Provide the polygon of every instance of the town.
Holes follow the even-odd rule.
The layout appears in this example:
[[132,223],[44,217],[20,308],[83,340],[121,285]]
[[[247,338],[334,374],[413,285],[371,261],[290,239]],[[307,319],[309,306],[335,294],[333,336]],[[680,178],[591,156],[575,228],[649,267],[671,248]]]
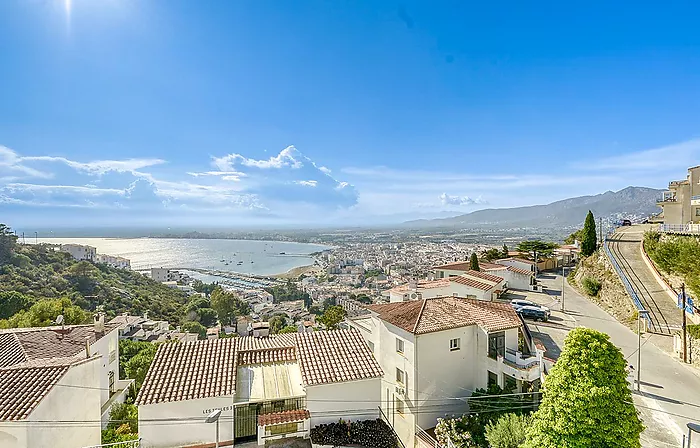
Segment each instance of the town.
[[[697,446],[700,417],[694,400],[700,379],[700,312],[694,300],[700,285],[697,263],[682,265],[698,255],[700,230],[700,167],[689,168],[686,180],[672,182],[658,202],[663,211],[638,223],[623,219],[607,233],[596,227],[595,217],[589,212],[582,227],[561,243],[524,239],[510,246],[449,241],[347,242],[314,255],[314,263],[285,278],[168,266],[133,272],[128,259],[98,253],[97,248],[76,244],[22,244],[8,226],[2,226],[2,277],[0,333],[0,447],[209,447],[213,446],[508,447],[571,446],[573,436],[580,446]],[[164,297],[172,293],[173,305],[185,313],[175,320],[168,310],[148,307],[153,297],[121,288],[113,303],[90,306],[88,290],[100,296],[100,281],[121,274]],[[47,263],[57,276],[66,265],[66,281],[75,283],[71,299],[32,298],[37,285],[16,272],[33,272],[35,283]],[[124,307],[128,299],[145,311],[137,315]],[[220,280],[208,284],[196,278],[201,273]],[[597,417],[580,417],[582,408],[595,410]]]

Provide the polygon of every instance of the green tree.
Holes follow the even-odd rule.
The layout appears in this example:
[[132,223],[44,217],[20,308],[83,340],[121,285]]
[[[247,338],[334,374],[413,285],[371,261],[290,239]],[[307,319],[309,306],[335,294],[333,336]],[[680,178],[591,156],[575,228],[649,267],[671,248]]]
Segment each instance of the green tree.
[[295,333],[298,332],[298,328],[296,326],[292,325],[288,325],[278,332],[281,334],[291,333]]
[[206,339],[207,331],[206,327],[204,327],[201,323],[194,321],[190,321],[182,324],[181,327],[182,331],[192,333],[198,334],[200,340]]
[[566,336],[564,349],[543,384],[543,398],[539,408],[534,415],[533,423],[528,432],[525,448],[554,448],[595,447],[640,448],[640,434],[644,428],[632,401],[631,391],[627,382],[627,364],[620,350],[610,342],[608,335],[589,329],[578,327]]
[[504,242],[502,249],[502,257],[504,258],[508,258],[509,256],[509,249],[505,243]]
[[507,413],[494,422],[488,423],[485,428],[485,436],[491,448],[518,448],[526,439],[526,432],[531,423],[531,416],[523,414]]
[[286,325],[286,319],[282,316],[274,316],[268,321],[270,328],[270,333],[272,334],[276,334],[280,332]]
[[528,241],[524,241],[518,244],[516,250],[520,252],[528,253],[533,260],[545,257],[545,258],[551,256],[554,250],[560,246],[555,243],[547,242],[539,240],[530,240]]
[[0,266],[10,262],[12,259],[14,251],[16,245],[17,237],[7,225],[0,223]]
[[142,385],[151,364],[157,351],[158,345],[156,344],[151,344],[150,346],[146,347],[140,351],[128,361],[124,367],[124,370],[127,378],[134,379],[136,389],[139,390]]
[[564,244],[573,244],[577,241],[581,242],[583,238],[583,229],[578,229],[578,230],[572,233],[564,240]]
[[212,283],[208,284],[203,282],[200,280],[195,280],[192,285],[193,288],[196,292],[203,293],[208,297],[217,289],[221,287],[216,283]]
[[[484,261],[489,262],[502,258],[502,252],[495,248],[491,248],[482,252],[481,257]],[[470,258],[470,262],[471,264],[471,260]]]
[[226,291],[220,287],[216,287],[211,294],[211,306],[217,313],[219,321],[224,325],[233,325],[236,321],[237,316],[246,315],[250,312],[250,306],[235,293]]
[[334,305],[327,308],[324,312],[322,316],[318,318],[318,321],[324,325],[327,329],[332,330],[337,329],[339,323],[343,321],[346,315],[345,309],[341,306],[337,305]]
[[112,405],[110,412],[110,419],[105,430],[102,431],[102,443],[105,444],[136,440],[138,439],[138,409],[134,404],[117,403]]
[[208,328],[216,325],[217,321],[217,313],[214,309],[210,308],[199,308],[197,311],[198,321],[203,325]]
[[83,260],[78,262],[69,268],[69,273],[68,277],[76,286],[79,291],[84,294],[92,293],[96,284],[95,279],[98,269],[91,262]]
[[6,319],[21,311],[25,310],[30,307],[34,300],[30,297],[15,291],[0,291],[0,319]]
[[581,255],[586,257],[592,255],[596,251],[597,247],[597,237],[595,219],[591,211],[589,211],[586,217],[582,231],[581,250]]
[[126,363],[143,350],[149,350],[153,343],[144,341],[134,341],[126,339],[119,339],[119,354],[120,374],[120,378],[127,378],[125,370]]
[[471,254],[470,261],[470,269],[474,271],[478,271],[480,270],[479,266],[479,262],[477,254],[475,252]]
[[91,314],[78,306],[74,305],[69,298],[65,297],[58,299],[46,299],[40,300],[34,304],[26,311],[20,311],[8,319],[5,326],[9,328],[38,327],[55,325],[56,320],[59,315],[64,315],[64,325],[83,324],[91,322],[92,318]]

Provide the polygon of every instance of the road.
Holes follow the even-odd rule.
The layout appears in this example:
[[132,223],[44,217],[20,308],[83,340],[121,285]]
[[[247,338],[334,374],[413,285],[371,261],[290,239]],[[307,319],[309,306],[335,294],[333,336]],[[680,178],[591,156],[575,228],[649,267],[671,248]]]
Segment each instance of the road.
[[[700,423],[700,371],[690,366],[682,364],[652,343],[647,343],[652,338],[669,338],[668,336],[650,335],[643,335],[641,355],[641,393],[633,392],[634,401],[647,429],[642,433],[642,446],[646,448],[681,447],[682,439],[687,430],[686,423],[690,421]],[[565,286],[565,300],[566,312],[559,311],[560,307],[559,297],[561,293],[562,281],[561,275],[545,274],[538,277],[547,290],[548,294],[524,293],[529,299],[549,306],[552,310],[552,318],[550,322],[530,325],[532,329],[550,338],[550,344],[563,348],[563,339],[570,329],[580,326],[591,328],[608,334],[615,345],[619,347],[628,361],[634,368],[633,372],[636,376],[637,362],[637,335],[568,285]],[[693,448],[700,448],[700,433],[693,440]],[[633,381],[633,375],[628,380]]]
[[627,277],[644,308],[648,311],[652,327],[650,330],[662,334],[670,335],[682,327],[682,312],[677,308],[676,303],[662,288],[656,280],[652,272],[644,261],[641,249],[641,244],[645,227],[640,226],[620,227],[608,240],[608,246],[621,269]]

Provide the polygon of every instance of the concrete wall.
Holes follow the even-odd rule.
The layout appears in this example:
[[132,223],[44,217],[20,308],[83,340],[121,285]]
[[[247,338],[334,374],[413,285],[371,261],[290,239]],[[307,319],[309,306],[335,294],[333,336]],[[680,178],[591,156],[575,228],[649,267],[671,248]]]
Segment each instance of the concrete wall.
[[310,413],[312,428],[320,424],[336,422],[340,419],[346,420],[365,420],[378,418],[379,414],[381,378],[311,386],[307,386],[306,391],[307,408]]
[[22,421],[12,422],[10,421],[0,421],[0,447],[5,448],[24,448],[28,447],[28,421]]
[[142,446],[146,448],[151,447],[169,447],[209,443],[215,442],[216,423],[204,423],[205,418],[216,409],[223,409],[219,421],[220,441],[233,439],[233,396],[218,397],[139,406],[139,435],[142,439]]
[[91,355],[100,354],[100,374],[101,402],[104,405],[109,399],[109,371],[114,372],[115,384],[115,388],[117,387],[119,376],[118,328],[117,327],[103,337],[93,343],[90,347],[90,351]]
[[[74,448],[100,444],[101,439],[100,412],[101,407],[100,396],[100,372],[99,357],[71,367],[60,380],[43,399],[28,419],[29,427],[27,442],[28,447]],[[55,420],[70,422],[82,422],[78,423],[46,424],[41,422]]]

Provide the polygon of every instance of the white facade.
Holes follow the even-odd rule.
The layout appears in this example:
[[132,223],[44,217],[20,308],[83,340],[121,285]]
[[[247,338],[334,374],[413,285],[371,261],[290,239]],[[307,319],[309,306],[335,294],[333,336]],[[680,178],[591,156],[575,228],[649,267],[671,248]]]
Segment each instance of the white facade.
[[371,378],[371,379],[316,385],[306,387],[307,408],[311,416],[311,427],[338,421],[341,417],[345,420],[365,420],[378,418],[378,411],[380,403],[381,378]]
[[60,246],[60,251],[69,253],[75,260],[82,261],[80,260],[95,261],[96,259],[96,248],[91,246],[75,244],[64,244]]
[[534,274],[528,268],[527,273],[523,272],[519,272],[520,270],[509,270],[507,265],[499,269],[488,269],[486,272],[502,277],[505,281],[508,289],[521,290],[527,291],[532,290],[535,283]]
[[507,285],[506,281],[502,279],[485,289],[460,283],[461,277],[465,276],[463,274],[447,278],[431,281],[405,285],[394,288],[389,291],[389,301],[393,303],[407,301],[449,296],[454,296],[472,298],[489,301],[496,299],[499,293],[506,289]]
[[101,254],[97,254],[95,262],[105,264],[112,267],[124,269],[130,269],[130,260],[123,257]]
[[100,395],[99,358],[94,358],[72,365],[41,401],[26,420],[10,421],[0,421],[0,448],[32,448],[36,447],[73,448],[100,444],[101,437],[100,426],[96,424],[72,425],[50,425],[38,422],[58,421],[99,422],[101,401]]
[[527,270],[535,273],[535,263],[528,260],[519,259],[515,258],[510,258],[506,259],[497,260],[496,264],[500,264],[506,266],[512,266],[516,268]]
[[173,281],[178,282],[181,278],[181,274],[177,271],[172,270],[167,268],[151,268],[151,278],[156,281],[161,282],[169,282]]

